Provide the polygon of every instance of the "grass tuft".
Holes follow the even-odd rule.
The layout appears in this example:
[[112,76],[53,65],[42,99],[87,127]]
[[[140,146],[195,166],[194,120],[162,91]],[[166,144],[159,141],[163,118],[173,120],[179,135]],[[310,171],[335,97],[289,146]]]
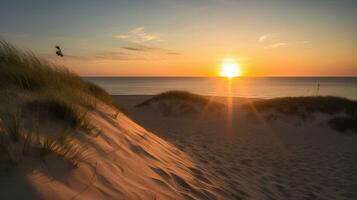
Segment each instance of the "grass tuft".
[[153,102],[156,102],[162,100],[182,100],[188,102],[196,103],[205,105],[209,103],[209,100],[206,98],[200,95],[195,94],[185,91],[167,91],[169,92],[164,92],[154,96],[151,98],[137,105],[137,107],[140,107],[145,106]]
[[78,108],[72,104],[71,104],[59,99],[49,98],[45,99],[38,99],[28,102],[27,101],[26,107],[30,110],[34,112],[37,112],[43,115],[59,121],[65,122],[69,125],[74,128],[80,125],[80,121]]
[[67,138],[65,142],[53,139],[47,138],[42,138],[39,143],[40,155],[44,161],[49,154],[53,154],[58,156],[64,159],[74,168],[78,168],[80,162],[84,161],[85,160],[85,156],[84,156],[87,149],[87,147],[79,145],[74,143],[71,139]]
[[84,80],[64,67],[55,65],[34,55],[32,52],[18,50],[5,41],[0,41],[0,88],[14,89],[39,93],[42,97],[48,96],[53,97],[65,98],[68,103],[75,105],[83,106],[91,109],[95,109],[98,100],[114,108],[112,97],[103,89],[93,83]]
[[23,133],[22,131],[21,124],[21,110],[17,109],[14,113],[11,113],[9,118],[7,122],[6,121],[5,125],[6,123],[5,128],[10,136],[12,137],[10,138],[18,143]]
[[10,137],[9,135],[4,128],[0,127],[0,173],[4,171],[5,170],[7,171],[14,167],[13,166],[17,164],[19,159],[18,158],[16,149],[13,141]]
[[91,82],[86,82],[86,85],[88,89],[89,93],[90,94],[96,98],[109,105],[111,105],[113,104],[113,100],[111,96],[103,89],[97,85]]
[[251,105],[247,104],[243,105],[243,108],[250,109],[254,108],[258,111],[263,111],[270,110],[277,111],[283,114],[290,115],[305,116],[314,113],[331,114],[340,113],[344,113],[349,116],[353,117],[356,116],[357,110],[357,102],[345,98],[330,96],[313,96],[309,97],[289,97],[277,98],[265,100],[259,100],[251,103]]
[[162,115],[167,116],[175,116],[177,117],[190,115],[197,114],[203,111],[204,109],[209,112],[214,112],[223,109],[223,105],[217,102],[211,101],[205,97],[200,95],[195,94],[185,91],[169,91],[154,96],[151,98],[137,105],[136,107],[143,107],[151,104],[152,103],[157,102]]

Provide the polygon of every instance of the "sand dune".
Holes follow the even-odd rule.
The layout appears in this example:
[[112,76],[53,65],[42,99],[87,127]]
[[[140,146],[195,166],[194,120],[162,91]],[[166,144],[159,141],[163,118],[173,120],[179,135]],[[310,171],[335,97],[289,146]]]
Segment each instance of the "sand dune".
[[102,132],[95,137],[86,138],[90,144],[85,152],[87,160],[76,169],[71,169],[54,159],[49,158],[45,163],[33,164],[30,169],[28,165],[20,169],[17,175],[1,179],[1,199],[78,199],[228,199],[229,193],[223,189],[222,184],[207,170],[198,165],[185,153],[139,126],[121,113],[114,120],[115,111],[103,105],[100,110],[90,113],[91,122]]
[[[357,147],[357,137],[353,134],[344,134],[331,129],[325,122],[327,115],[319,114],[315,115],[313,120],[303,120],[294,116],[285,116],[272,121],[266,117],[268,113],[263,112],[258,118],[240,107],[243,103],[251,102],[251,99],[233,98],[232,126],[227,125],[227,115],[226,110],[215,114],[206,113],[188,117],[166,116],[154,108],[136,108],[135,105],[151,97],[149,96],[115,96],[116,100],[127,107],[129,115],[139,124],[170,142],[189,155],[202,168],[209,172],[226,186],[220,187],[233,193],[225,199],[353,199],[357,197],[356,186],[357,175],[356,171],[357,161],[356,153]],[[222,103],[227,102],[226,98],[219,97],[213,99]]]
[[[34,157],[23,157],[20,165],[8,174],[2,174],[0,181],[0,191],[1,199],[204,199],[352,199],[356,196],[357,160],[355,155],[357,139],[354,135],[339,133],[322,123],[327,116],[319,115],[312,121],[302,121],[294,117],[279,118],[275,120],[267,120],[262,112],[261,118],[253,116],[239,106],[252,100],[250,99],[234,98],[232,110],[232,125],[227,125],[227,109],[198,113],[184,117],[176,115],[170,116],[164,115],[155,108],[139,108],[135,105],[150,97],[146,96],[115,96],[116,100],[126,107],[129,117],[104,104],[99,104],[95,110],[89,111],[86,118],[94,126],[84,134],[79,134],[76,138],[85,148],[83,159],[77,168],[73,168],[56,155],[50,154],[44,160]],[[227,101],[223,97],[211,99],[223,104]]]
[[6,42],[0,41],[0,182],[0,199],[57,199],[61,200],[76,199],[207,199],[224,199],[231,198],[232,194],[216,176],[193,160],[191,156],[138,125],[121,112],[121,107],[113,102],[112,97],[104,90],[95,84],[86,81],[66,69],[43,60],[31,53],[18,50]]
[[[355,199],[357,195],[357,156],[356,118],[357,103],[346,99],[333,97],[295,98],[279,99],[251,104],[252,99],[215,97],[204,97],[184,92],[169,92],[154,97],[142,96],[118,96],[114,97],[119,104],[125,106],[127,111],[116,104],[108,93],[97,85],[86,81],[62,67],[56,66],[38,58],[31,53],[20,51],[5,42],[0,42],[0,155],[0,199],[57,199],[61,200],[76,199],[196,199]],[[248,102],[248,108],[240,105]]]

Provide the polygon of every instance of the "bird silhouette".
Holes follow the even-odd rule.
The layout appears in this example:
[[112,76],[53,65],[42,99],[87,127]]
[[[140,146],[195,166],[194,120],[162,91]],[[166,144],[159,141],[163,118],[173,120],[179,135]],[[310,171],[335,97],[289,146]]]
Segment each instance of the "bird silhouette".
[[63,57],[63,54],[61,48],[57,45],[54,47],[58,50],[56,50],[56,54],[61,57]]

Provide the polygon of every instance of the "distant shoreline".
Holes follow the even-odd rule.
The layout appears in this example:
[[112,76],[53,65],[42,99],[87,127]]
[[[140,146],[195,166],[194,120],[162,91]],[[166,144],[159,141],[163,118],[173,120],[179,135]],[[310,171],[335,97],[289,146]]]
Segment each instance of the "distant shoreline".
[[[226,79],[226,77],[216,76],[80,76],[83,78],[217,78]],[[246,76],[234,77],[234,79],[245,78],[357,78],[357,74],[356,76]]]
[[[217,96],[221,97],[230,96],[242,98],[254,98],[269,99],[279,97],[317,96],[337,96],[357,100],[357,95],[355,92],[357,89],[357,77],[323,77],[319,78],[309,77],[263,77],[255,78],[243,77],[234,79],[228,83],[228,79],[215,77],[210,78],[188,77],[126,77],[96,77],[92,78],[85,78],[85,80],[92,82],[100,86],[112,95],[154,95],[171,90],[188,91],[192,93],[208,96]],[[228,90],[228,84],[231,84],[229,92]]]
[[[265,100],[278,98],[293,97],[309,97],[313,95],[308,96],[290,96],[272,97],[268,97],[264,98],[260,97],[253,97],[235,96],[230,97],[237,101],[239,100],[242,101],[242,100],[245,102],[250,101]],[[152,94],[110,94],[114,99],[119,97],[130,98],[148,99],[156,95]],[[227,100],[228,96],[218,96],[200,95],[207,98],[211,98],[217,101]],[[355,99],[351,99],[349,100],[356,101],[356,99]],[[335,97],[339,97],[341,96],[337,96]],[[346,97],[342,97],[340,98],[344,98]]]

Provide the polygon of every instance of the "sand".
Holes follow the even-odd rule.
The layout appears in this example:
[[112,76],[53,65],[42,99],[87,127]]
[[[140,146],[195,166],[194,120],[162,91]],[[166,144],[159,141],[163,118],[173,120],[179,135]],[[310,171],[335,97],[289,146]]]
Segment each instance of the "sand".
[[[316,116],[314,120],[303,121],[297,118],[289,117],[273,120],[268,120],[262,117],[252,116],[239,106],[243,103],[247,103],[253,99],[234,98],[232,109],[232,124],[227,123],[228,117],[227,110],[217,113],[202,112],[198,115],[186,116],[164,116],[154,105],[143,108],[134,107],[151,96],[139,95],[137,96],[115,96],[116,101],[125,106],[131,119],[169,143],[183,151],[201,171],[194,176],[204,180],[208,177],[210,183],[218,184],[218,194],[227,194],[222,199],[357,199],[357,136],[336,132],[324,124],[325,116],[321,115]],[[214,100],[224,103],[228,100],[217,96]],[[203,170],[205,177],[201,177]]]
[[0,200],[15,199],[57,199],[61,200],[76,199],[90,200],[107,199],[228,199],[231,195],[222,190],[222,183],[207,170],[202,168],[193,161],[190,156],[152,133],[147,131],[121,113],[117,115],[115,110],[103,105],[99,105],[97,110],[89,112],[87,118],[100,132],[95,131],[91,134],[86,134],[80,137],[79,141],[87,144],[85,151],[85,161],[81,162],[78,168],[73,169],[60,158],[54,155],[49,155],[43,160],[25,156],[17,166],[6,174],[1,174],[0,181]]
[[[151,96],[114,96],[115,100],[126,108],[129,117],[102,104],[88,113],[87,120],[96,127],[87,133],[77,135],[76,140],[86,147],[83,155],[85,159],[76,169],[59,157],[51,154],[44,159],[34,157],[24,156],[18,165],[6,174],[0,174],[0,199],[54,199],[58,200],[137,199],[193,199],[197,200],[208,199],[357,199],[357,135],[342,134],[332,130],[323,123],[325,116],[316,116],[316,120],[303,122],[297,118],[289,117],[268,121],[263,118],[256,117],[241,109],[240,105],[253,99],[236,98],[232,100],[232,112],[228,112],[225,105],[221,111],[212,112],[205,110],[197,114],[166,116],[162,114],[156,105],[139,108],[134,106]],[[225,97],[212,99],[224,104],[228,101]],[[56,126],[48,126],[48,131],[54,130]],[[165,102],[167,106],[171,102]]]

